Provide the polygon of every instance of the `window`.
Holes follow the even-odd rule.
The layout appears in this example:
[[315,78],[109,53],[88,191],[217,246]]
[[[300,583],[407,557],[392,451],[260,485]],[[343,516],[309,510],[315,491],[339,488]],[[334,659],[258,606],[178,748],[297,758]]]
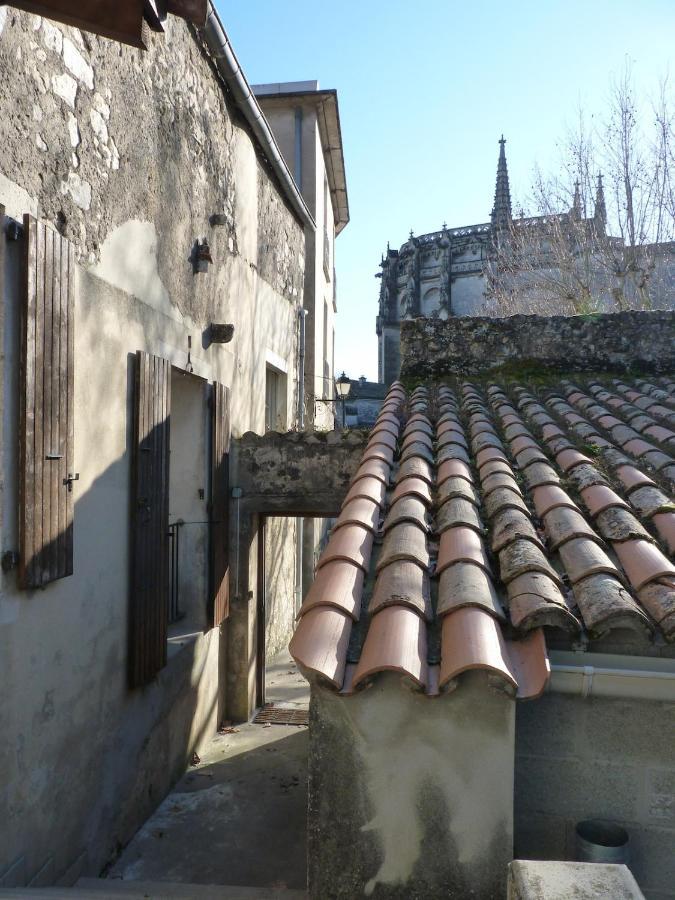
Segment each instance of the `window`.
[[265,430],[285,431],[287,426],[286,413],[286,375],[268,365],[266,369],[265,412]]

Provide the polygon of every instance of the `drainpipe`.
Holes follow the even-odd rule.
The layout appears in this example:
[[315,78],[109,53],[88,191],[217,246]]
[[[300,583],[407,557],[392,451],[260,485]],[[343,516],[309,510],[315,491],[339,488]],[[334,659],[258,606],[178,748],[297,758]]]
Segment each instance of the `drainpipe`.
[[305,427],[305,365],[306,343],[306,320],[307,310],[299,307],[298,312],[299,338],[298,365],[298,405],[297,412],[298,430],[302,431]]
[[315,232],[316,224],[307,206],[304,201],[283,157],[267,121],[245,77],[212,1],[208,0],[208,8],[206,24],[199,31],[203,36],[218,69],[258,141],[275,174],[279,179],[292,208],[306,226]]
[[562,651],[550,651],[551,676],[547,690],[558,693],[577,694],[583,697],[598,696],[674,702],[675,697],[675,659],[622,656],[610,654],[581,653]]
[[301,191],[302,187],[302,137],[303,111],[302,107],[295,107],[295,135],[294,172],[296,185]]

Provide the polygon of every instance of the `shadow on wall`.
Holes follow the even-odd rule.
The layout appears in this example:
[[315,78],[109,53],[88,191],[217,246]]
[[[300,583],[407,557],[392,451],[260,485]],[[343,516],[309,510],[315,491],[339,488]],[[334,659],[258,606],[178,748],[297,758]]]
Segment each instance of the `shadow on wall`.
[[[74,488],[80,492],[74,504],[74,575],[49,584],[43,589],[17,592],[14,575],[5,578],[4,595],[10,598],[14,618],[0,629],[0,657],[3,661],[4,700],[0,712],[0,766],[3,772],[3,805],[7,812],[0,823],[0,874],[24,856],[27,881],[50,860],[55,880],[85,851],[84,872],[95,875],[124,846],[184,771],[195,748],[214,733],[223,708],[218,689],[219,675],[224,669],[224,644],[218,628],[195,635],[170,651],[168,661],[155,680],[143,688],[129,690],[127,678],[132,404],[134,354],[127,354],[126,378],[110,383],[102,366],[79,389],[87,398],[87,435],[76,435],[83,472],[96,466],[85,459],[108,445],[112,426],[105,409],[121,400],[114,395],[120,388],[126,392],[121,409],[126,412],[126,435],[121,455],[89,481],[87,474]],[[113,416],[119,430],[125,424]],[[120,444],[118,433],[111,446]]]

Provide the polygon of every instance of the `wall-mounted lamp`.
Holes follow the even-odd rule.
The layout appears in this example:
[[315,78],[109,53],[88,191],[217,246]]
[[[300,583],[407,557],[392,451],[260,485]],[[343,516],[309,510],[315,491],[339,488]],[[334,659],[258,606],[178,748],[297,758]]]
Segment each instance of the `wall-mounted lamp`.
[[234,324],[225,324],[211,323],[208,330],[209,334],[209,344],[214,343],[218,343],[223,344],[228,343],[232,340],[235,328]]
[[209,245],[206,238],[202,241],[196,241],[193,251],[193,266],[195,274],[200,273],[206,273],[208,270],[208,264],[213,262]]

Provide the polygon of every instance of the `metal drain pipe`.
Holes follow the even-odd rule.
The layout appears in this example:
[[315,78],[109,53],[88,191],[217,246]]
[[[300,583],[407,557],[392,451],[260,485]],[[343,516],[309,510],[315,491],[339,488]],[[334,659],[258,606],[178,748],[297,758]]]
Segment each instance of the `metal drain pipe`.
[[212,0],[209,0],[206,24],[198,30],[203,36],[217,67],[245,118],[259,142],[275,174],[279,179],[291,205],[305,226],[315,231],[316,223],[303,199],[283,157],[267,121],[250,87],[238,61]]
[[675,659],[626,656],[567,651],[550,651],[551,675],[547,691],[579,695],[583,697],[609,697],[673,702],[675,698]]

